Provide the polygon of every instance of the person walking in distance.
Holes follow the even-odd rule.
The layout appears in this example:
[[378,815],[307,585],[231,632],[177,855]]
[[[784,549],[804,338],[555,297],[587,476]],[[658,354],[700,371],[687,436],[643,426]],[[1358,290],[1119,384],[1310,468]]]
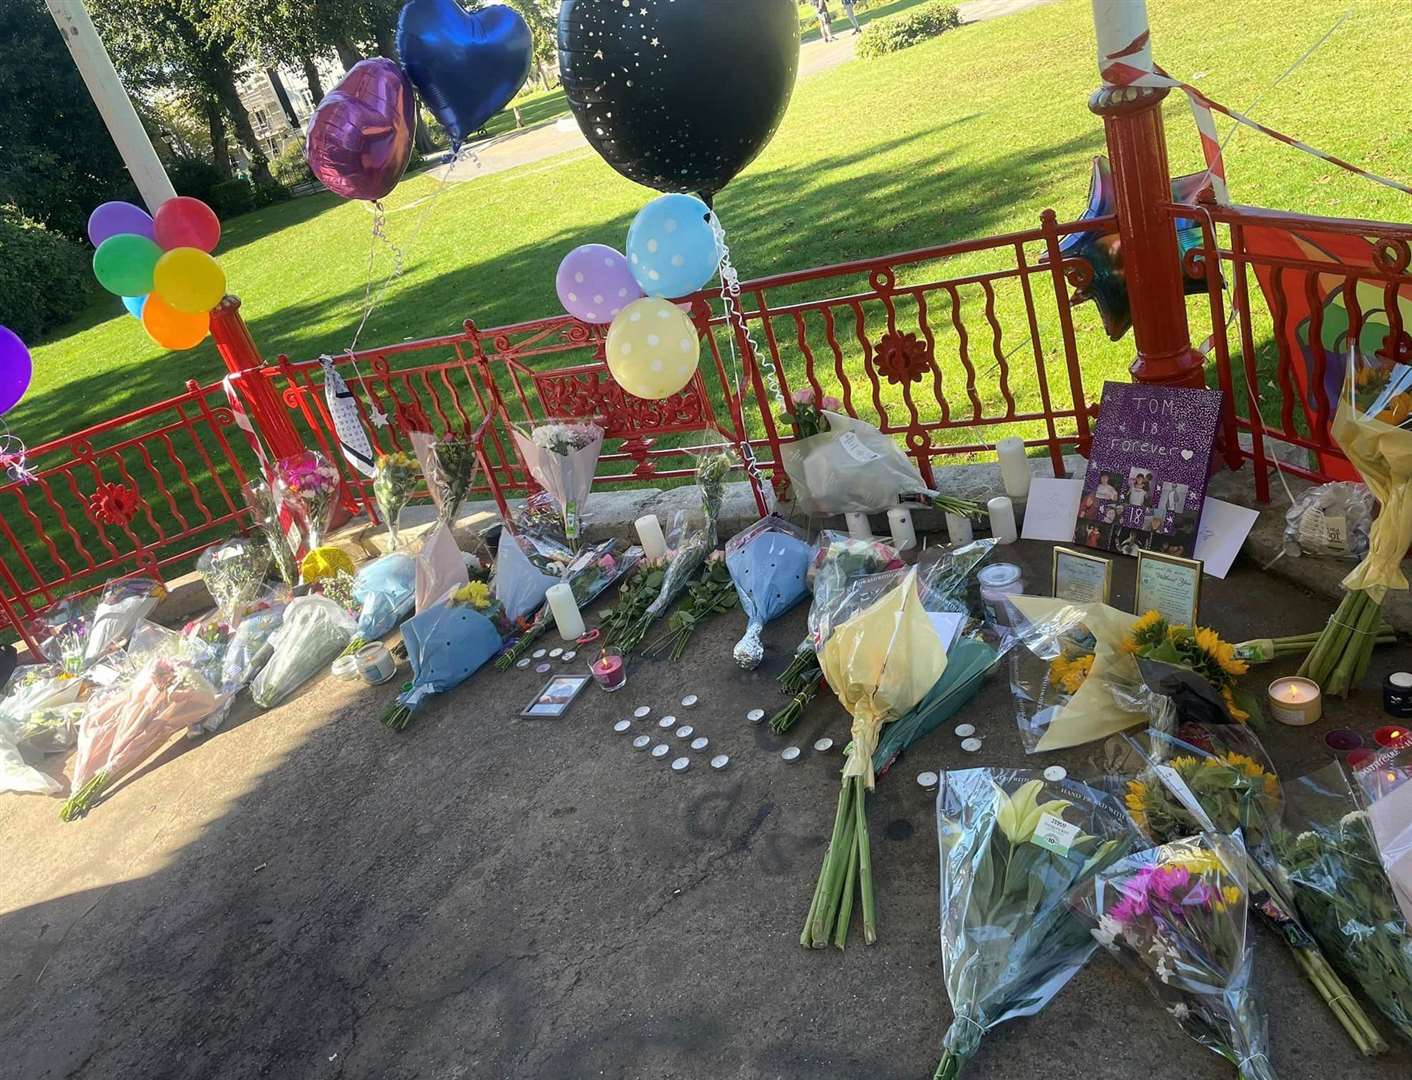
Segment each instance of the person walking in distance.
[[855,4],[856,0],[842,0],[842,4],[845,15],[853,27],[853,33],[855,36],[861,33],[861,27],[855,13]]
[[827,0],[814,0],[814,6],[817,13],[822,38],[823,42],[831,42],[833,38],[831,26],[831,17],[828,7]]

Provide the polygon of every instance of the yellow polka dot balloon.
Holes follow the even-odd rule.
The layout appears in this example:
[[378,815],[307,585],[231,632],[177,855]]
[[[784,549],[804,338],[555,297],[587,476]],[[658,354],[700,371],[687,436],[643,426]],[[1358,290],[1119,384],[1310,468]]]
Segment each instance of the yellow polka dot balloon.
[[680,308],[664,300],[650,297],[639,300],[624,308],[612,322],[606,342],[606,359],[612,377],[628,393],[647,400],[662,400],[677,394],[689,384],[698,367],[701,347],[695,324]]

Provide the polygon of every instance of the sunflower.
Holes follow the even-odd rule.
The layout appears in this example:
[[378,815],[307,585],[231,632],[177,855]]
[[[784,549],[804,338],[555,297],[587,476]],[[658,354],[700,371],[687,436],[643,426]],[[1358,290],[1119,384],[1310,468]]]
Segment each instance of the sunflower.
[[1094,660],[1094,655],[1082,655],[1071,659],[1061,654],[1050,663],[1050,674],[1051,682],[1058,686],[1065,693],[1072,696],[1078,692],[1090,674]]
[[1136,779],[1129,782],[1124,800],[1127,809],[1131,818],[1139,830],[1146,835],[1148,831],[1149,823],[1147,811],[1147,805],[1150,794],[1149,784],[1141,780]]
[[1250,718],[1250,714],[1236,704],[1232,687],[1228,685],[1222,687],[1220,693],[1227,710],[1233,720],[1239,723],[1246,723]]
[[1195,641],[1198,648],[1227,676],[1237,677],[1245,674],[1249,671],[1248,664],[1236,657],[1234,645],[1223,640],[1216,631],[1206,628],[1197,628],[1195,632]]
[[1160,612],[1153,610],[1145,613],[1133,625],[1122,645],[1124,652],[1137,653],[1144,649],[1158,646],[1169,634],[1169,624]]
[[1222,753],[1217,759],[1211,759],[1206,762],[1207,766],[1218,767],[1224,764],[1250,779],[1261,781],[1265,796],[1273,800],[1279,798],[1281,793],[1278,777],[1266,769],[1251,757],[1233,752]]

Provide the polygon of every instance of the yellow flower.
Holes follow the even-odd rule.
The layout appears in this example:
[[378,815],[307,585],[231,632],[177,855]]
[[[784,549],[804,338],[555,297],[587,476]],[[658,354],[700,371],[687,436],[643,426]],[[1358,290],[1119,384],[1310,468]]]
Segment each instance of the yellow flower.
[[452,597],[453,603],[464,606],[469,606],[477,610],[483,610],[489,607],[491,602],[490,588],[482,581],[472,581],[454,592]]
[[1057,685],[1066,693],[1070,695],[1076,694],[1090,674],[1094,660],[1094,655],[1085,655],[1070,659],[1061,655],[1051,661],[1050,668],[1051,681]]
[[1222,671],[1231,676],[1239,676],[1248,673],[1248,664],[1236,658],[1234,645],[1223,641],[1215,631],[1208,628],[1198,628],[1194,634],[1197,645]]
[[1234,699],[1233,692],[1229,685],[1221,688],[1221,696],[1233,720],[1239,723],[1246,723],[1250,718],[1250,714],[1237,706]]
[[1226,885],[1221,890],[1221,898],[1214,903],[1214,909],[1218,912],[1224,912],[1240,905],[1244,900],[1244,895],[1239,887],[1232,885]]
[[1140,780],[1134,780],[1129,783],[1124,801],[1130,816],[1141,832],[1146,833],[1149,821],[1146,807],[1150,789],[1148,784]]
[[1071,804],[1062,800],[1055,800],[1042,804],[1037,801],[1043,789],[1043,781],[1035,780],[1023,785],[1010,796],[1001,788],[995,785],[995,805],[997,825],[1012,845],[1017,846],[1027,842],[1032,838],[1044,814],[1060,817]]
[[325,545],[307,553],[301,565],[301,573],[304,581],[311,584],[335,576],[341,572],[352,575],[355,568],[349,555],[341,549],[333,546]]
[[417,459],[412,455],[403,451],[392,451],[378,456],[376,464],[380,467],[395,467],[407,469],[419,469],[420,465]]
[[1156,610],[1151,610],[1142,615],[1134,624],[1121,645],[1122,650],[1128,653],[1139,653],[1142,649],[1159,644],[1169,632],[1169,626],[1164,616]]

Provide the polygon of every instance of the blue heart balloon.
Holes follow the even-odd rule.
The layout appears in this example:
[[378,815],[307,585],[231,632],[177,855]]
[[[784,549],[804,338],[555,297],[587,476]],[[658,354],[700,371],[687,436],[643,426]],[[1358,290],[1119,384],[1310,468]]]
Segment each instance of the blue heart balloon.
[[399,15],[396,45],[406,73],[433,114],[451,135],[454,150],[505,106],[524,84],[532,67],[533,39],[527,24],[517,12],[501,3],[468,13],[452,0],[409,0]]

